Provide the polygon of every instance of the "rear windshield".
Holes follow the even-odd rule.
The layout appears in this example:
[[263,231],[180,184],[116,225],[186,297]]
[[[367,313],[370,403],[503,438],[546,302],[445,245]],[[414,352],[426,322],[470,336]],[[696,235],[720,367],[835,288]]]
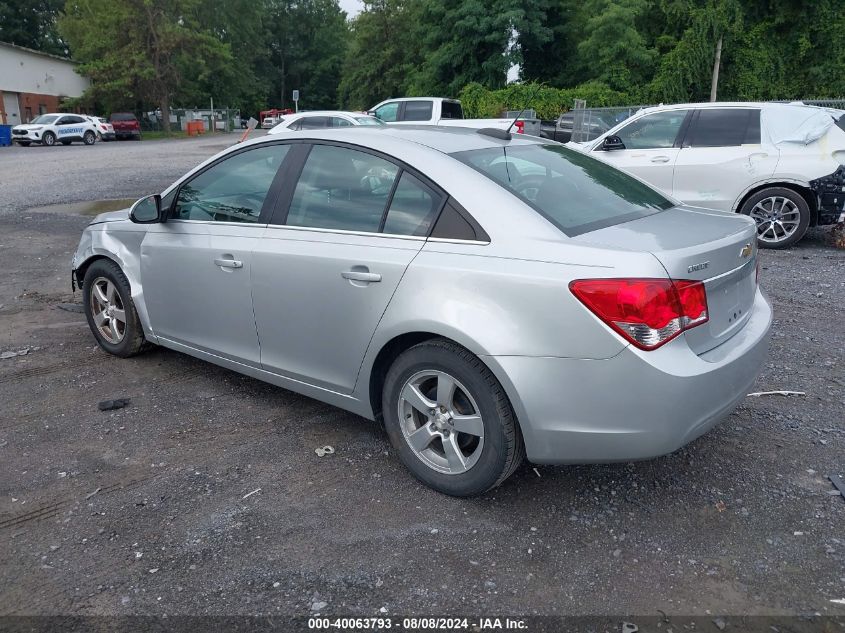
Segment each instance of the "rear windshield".
[[462,108],[460,102],[450,101],[441,101],[441,119],[463,119]]
[[135,115],[131,113],[113,113],[110,118],[111,121],[135,121],[136,119]]
[[380,120],[374,117],[368,116],[364,116],[360,117],[355,117],[355,120],[361,125],[365,125],[382,126],[387,125]]
[[654,214],[674,206],[671,201],[647,185],[606,164],[565,146],[533,144],[513,147],[497,147],[453,153],[453,157],[470,166],[500,185],[534,208],[567,235],[572,236]]

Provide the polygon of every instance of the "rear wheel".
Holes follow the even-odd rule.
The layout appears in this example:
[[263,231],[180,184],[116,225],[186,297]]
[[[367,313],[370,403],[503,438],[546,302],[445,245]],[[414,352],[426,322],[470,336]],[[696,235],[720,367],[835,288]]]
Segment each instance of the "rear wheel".
[[83,143],[86,145],[93,145],[96,140],[96,136],[94,132],[88,129],[83,136]]
[[42,143],[47,146],[54,146],[56,142],[56,135],[49,131],[43,134],[42,139]]
[[145,340],[140,322],[133,302],[129,283],[119,266],[111,260],[101,259],[92,263],[86,272],[83,284],[84,306],[87,321],[92,332],[101,348],[110,353],[122,357],[134,356],[144,348]]
[[796,191],[781,187],[771,187],[762,190],[751,196],[743,205],[740,212],[751,217],[756,222],[758,245],[763,248],[780,249],[790,247],[801,239],[805,233],[810,221],[810,210],[807,201]]
[[412,347],[397,358],[388,372],[383,392],[383,413],[388,434],[403,463],[421,482],[443,493],[461,497],[477,495],[497,486],[513,473],[523,459],[522,438],[513,412],[504,390],[488,368],[475,356],[460,346],[442,339],[434,339]]

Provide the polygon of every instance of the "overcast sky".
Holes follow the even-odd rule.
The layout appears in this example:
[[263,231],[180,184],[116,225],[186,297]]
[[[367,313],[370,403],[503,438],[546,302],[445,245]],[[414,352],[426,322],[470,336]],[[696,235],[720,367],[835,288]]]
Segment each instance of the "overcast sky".
[[358,13],[362,8],[362,2],[359,0],[339,0],[340,7],[347,12],[348,16],[352,17]]

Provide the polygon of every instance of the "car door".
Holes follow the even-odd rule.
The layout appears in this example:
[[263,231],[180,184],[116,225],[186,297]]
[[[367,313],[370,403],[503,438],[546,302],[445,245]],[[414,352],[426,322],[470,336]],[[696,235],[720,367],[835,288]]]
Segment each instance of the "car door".
[[675,163],[672,195],[688,204],[733,212],[735,203],[743,192],[756,183],[772,176],[778,163],[779,153],[775,146],[761,146],[760,123],[760,108],[703,108],[696,111],[691,121]]
[[64,115],[56,124],[57,135],[59,141],[75,141],[82,140],[84,131],[84,119],[78,116],[68,115]]
[[151,225],[141,245],[141,282],[151,325],[155,335],[166,340],[254,366],[260,363],[259,343],[252,308],[251,277],[252,269],[252,252],[261,238],[283,179],[279,170],[291,147],[286,144],[266,144],[230,154],[191,177],[178,188],[165,223]]
[[645,180],[670,195],[672,194],[674,165],[680,150],[680,138],[685,121],[689,114],[690,110],[681,109],[656,112],[642,116],[632,121],[613,134],[622,140],[624,148],[608,150],[603,150],[603,144],[600,140],[592,151],[595,156],[621,169]]
[[265,370],[340,393],[352,393],[363,357],[379,321],[411,260],[419,253],[444,197],[429,183],[385,157],[340,145],[321,142],[301,147],[303,165],[299,177],[280,198],[278,207],[252,260],[253,303],[261,344],[261,364]]

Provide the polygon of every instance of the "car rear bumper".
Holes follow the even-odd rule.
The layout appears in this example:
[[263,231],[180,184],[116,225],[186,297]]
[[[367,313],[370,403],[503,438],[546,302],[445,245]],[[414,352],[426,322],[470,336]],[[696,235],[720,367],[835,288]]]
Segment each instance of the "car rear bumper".
[[746,395],[766,359],[772,310],[768,299],[758,289],[751,315],[744,328],[720,346],[701,355],[692,352],[682,336],[655,351],[645,352],[629,346],[611,359],[597,360],[539,357],[485,357],[509,394],[522,429],[528,459],[535,463],[592,463],[646,459],[670,453],[703,434],[730,413]]

